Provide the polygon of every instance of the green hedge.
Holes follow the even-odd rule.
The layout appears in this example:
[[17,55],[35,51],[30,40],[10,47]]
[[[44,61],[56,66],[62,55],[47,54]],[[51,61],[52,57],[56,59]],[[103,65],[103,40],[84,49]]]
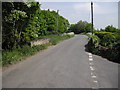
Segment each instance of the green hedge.
[[108,59],[109,60],[119,63],[120,63],[120,59],[119,61],[120,55],[120,35],[119,31],[117,32],[112,33],[114,32],[108,32],[99,31],[95,32],[95,35],[92,35],[88,34],[90,35],[86,35],[90,37],[90,39],[87,46],[88,46],[88,51],[89,51],[95,54],[100,55]]
[[96,34],[100,39],[100,45],[110,48],[111,48],[116,44],[117,38],[115,33],[109,32],[95,32],[95,36]]
[[21,48],[15,49],[16,50],[7,51],[3,51],[2,56],[2,65],[5,66],[5,65],[12,64],[23,59],[24,57],[32,55],[36,53],[37,51],[42,50],[47,48],[48,44],[43,44],[45,45],[39,45],[31,47],[27,45],[26,45]]
[[90,42],[92,42],[95,46],[96,48],[98,46],[100,42],[100,38],[96,35],[89,34],[85,34],[91,39]]
[[25,45],[21,47],[11,50],[3,51],[2,54],[2,65],[4,66],[15,63],[24,59],[25,57],[33,55],[39,51],[45,49],[49,46],[51,45],[55,45],[61,41],[67,39],[71,38],[72,37],[74,36],[72,35],[63,35],[65,36],[58,35],[60,36],[56,35],[48,35],[50,36],[45,36],[41,38],[50,38],[51,39],[50,43],[45,44],[41,45],[39,45],[31,47],[29,45]]

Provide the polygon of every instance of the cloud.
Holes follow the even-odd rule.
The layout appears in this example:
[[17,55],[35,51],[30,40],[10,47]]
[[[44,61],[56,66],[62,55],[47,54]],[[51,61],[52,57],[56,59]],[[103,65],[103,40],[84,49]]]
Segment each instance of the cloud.
[[[51,3],[47,2],[42,2],[41,8],[43,9],[47,9],[49,8],[51,10],[60,10],[59,13],[61,15],[68,19],[70,23],[76,23],[80,20],[82,20],[86,21],[91,22],[91,7],[90,2],[79,2],[81,3],[77,2],[71,3],[72,2],[67,3],[61,2],[60,3],[56,2]],[[95,2],[93,3],[94,11],[94,22],[95,28],[103,28],[108,25],[113,25],[117,27],[118,19],[118,10],[117,3],[111,2],[106,2],[108,3],[104,2],[105,3],[101,2],[103,3],[99,2]]]
[[[116,13],[117,15],[117,7],[112,7],[111,5],[111,7],[107,5],[107,2],[106,5],[102,5],[103,3],[93,3],[94,14],[109,14]],[[86,13],[90,13],[91,9],[91,4],[89,3],[77,3],[79,4],[74,4],[73,7],[76,11],[76,12],[80,13],[78,12]],[[105,4],[106,3],[104,3],[104,4]]]
[[106,5],[107,6],[103,5],[105,6],[98,4],[100,3],[95,3],[94,6],[94,14],[109,14],[116,13],[117,15],[117,8],[111,7],[109,7]]
[[73,8],[78,11],[78,10],[86,12],[90,11],[90,3],[81,3],[73,5]]
[[[36,0],[36,1],[43,2],[91,2],[91,0]],[[92,0],[94,2],[118,2],[120,0]]]

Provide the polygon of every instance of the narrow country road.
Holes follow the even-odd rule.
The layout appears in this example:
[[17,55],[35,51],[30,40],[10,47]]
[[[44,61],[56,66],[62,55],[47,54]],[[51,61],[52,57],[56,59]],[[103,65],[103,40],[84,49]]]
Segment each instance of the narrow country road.
[[32,56],[21,62],[20,63],[13,66],[3,72],[3,88],[117,88],[118,86],[118,64],[111,62],[99,56],[93,55],[92,54],[85,51],[85,45],[87,44],[88,40],[87,36],[81,35],[76,35],[75,37],[64,41],[55,46],[51,47],[44,51],[36,54],[37,55]]

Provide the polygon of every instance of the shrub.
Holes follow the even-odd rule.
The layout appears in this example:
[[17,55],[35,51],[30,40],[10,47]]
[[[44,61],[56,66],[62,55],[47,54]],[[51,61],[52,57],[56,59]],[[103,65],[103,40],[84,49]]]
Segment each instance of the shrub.
[[91,38],[90,42],[88,43],[93,43],[95,46],[96,48],[98,46],[100,42],[100,38],[96,35],[86,34],[89,38]]
[[69,38],[74,36],[67,35],[63,36],[53,35],[49,35],[51,36],[47,36],[43,38],[49,37],[51,39],[50,43],[45,44],[41,45],[39,45],[31,47],[27,45],[21,46],[23,47],[19,47],[16,49],[15,47],[13,50],[9,51],[3,51],[2,56],[2,64],[3,66],[7,65],[12,64],[23,59],[24,57],[32,55],[41,50],[44,50],[45,49],[52,44],[53,45],[57,44],[59,42],[62,40],[68,39]]
[[53,35],[55,36],[49,38],[51,39],[50,42],[52,45],[55,45],[61,41],[72,37],[75,35],[62,35],[64,36],[58,35]]
[[[88,50],[93,53],[96,54],[100,55],[114,62],[120,63],[120,59],[119,61],[120,55],[120,31],[115,32],[113,33],[114,32],[109,32],[97,31],[93,37],[93,35],[89,35],[88,33],[87,37],[88,35],[91,39],[89,41],[87,47],[88,45]],[[96,43],[92,42],[95,41],[99,41],[99,45],[100,46],[96,47]]]
[[110,48],[112,48],[115,43],[117,39],[116,40],[116,35],[114,33],[110,32],[96,32],[95,35],[97,35],[100,39],[100,45]]
[[19,51],[15,50],[11,51],[4,51],[2,54],[2,64],[3,66],[9,64],[11,64],[21,59],[21,56]]
[[23,47],[19,49],[19,51],[21,54],[22,55],[28,56],[29,55],[33,55],[35,52],[35,50],[29,46],[27,45],[23,46]]
[[35,50],[33,51],[38,51],[43,50],[47,48],[48,45],[49,47],[49,44],[42,44],[44,45],[39,45],[31,47]]

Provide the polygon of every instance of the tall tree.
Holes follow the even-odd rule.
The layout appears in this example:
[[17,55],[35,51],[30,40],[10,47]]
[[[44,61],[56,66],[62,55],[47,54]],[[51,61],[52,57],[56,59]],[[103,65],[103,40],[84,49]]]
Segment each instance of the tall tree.
[[91,26],[92,24],[85,21],[80,20],[77,24],[73,24],[71,25],[70,30],[77,34],[81,33],[85,33],[83,32],[87,33],[91,31]]

